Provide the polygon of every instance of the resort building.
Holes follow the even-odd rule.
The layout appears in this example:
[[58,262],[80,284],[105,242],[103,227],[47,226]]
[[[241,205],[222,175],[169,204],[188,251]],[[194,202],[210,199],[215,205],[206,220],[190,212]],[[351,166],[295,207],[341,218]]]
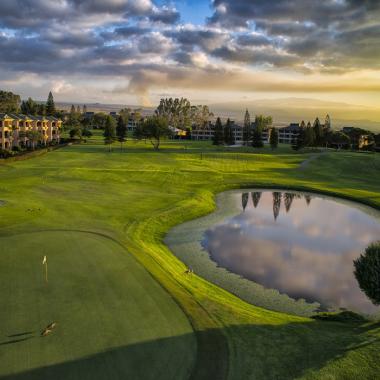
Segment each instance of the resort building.
[[[207,126],[203,127],[193,126],[191,132],[191,140],[211,140],[214,135],[214,126],[210,121]],[[233,133],[235,144],[239,145],[243,143],[243,126],[236,124],[234,120],[230,120],[230,127]],[[263,143],[268,143],[270,134],[269,129],[262,130],[262,139]],[[252,130],[256,127],[253,122],[252,124]]]
[[[214,136],[214,127],[215,127],[210,121],[207,125],[202,127],[193,125],[191,132],[191,139],[194,140],[211,140]],[[232,128],[232,131],[234,136],[235,144],[239,144],[242,142],[243,138],[243,128],[239,125],[237,125],[234,121],[230,121],[230,128]]]
[[62,121],[52,116],[34,116],[15,114],[8,113],[10,114],[0,114],[0,149],[5,150],[11,150],[17,148],[33,148],[39,145],[46,145],[54,143],[59,143],[60,137],[60,133],[62,125]]
[[127,128],[129,132],[134,132],[138,125],[144,121],[144,118],[140,117],[133,112],[132,112],[129,117],[128,121]]
[[243,141],[243,127],[237,124],[233,121],[231,121],[231,125],[230,123],[233,132],[235,143],[236,144],[241,144]]
[[278,129],[278,133],[279,143],[291,144],[298,136],[301,128],[299,123],[291,123],[289,126],[280,128]]
[[207,125],[200,127],[202,126],[193,126],[191,132],[191,139],[194,140],[210,140],[213,138],[214,134],[214,126],[210,121]]

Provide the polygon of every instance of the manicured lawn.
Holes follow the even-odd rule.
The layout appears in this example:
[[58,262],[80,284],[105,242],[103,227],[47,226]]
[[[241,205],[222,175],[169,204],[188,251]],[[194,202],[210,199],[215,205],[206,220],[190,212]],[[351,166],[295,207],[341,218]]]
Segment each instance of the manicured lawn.
[[[190,325],[185,316],[166,293],[133,258],[116,242],[98,234],[62,230],[18,234],[0,238],[0,282],[1,302],[0,375],[18,379],[70,379],[145,378],[149,379],[184,378],[191,372],[196,344]],[[50,336],[40,337],[41,331],[52,321],[57,321],[58,325]],[[48,258],[48,283],[46,284],[41,258],[45,253]]]
[[[186,378],[191,367],[193,379],[375,379],[379,372],[380,325],[320,321],[267,311],[246,303],[195,275],[191,277],[183,275],[185,267],[161,241],[172,226],[214,210],[214,194],[230,188],[269,186],[302,188],[338,194],[380,207],[380,155],[332,152],[317,157],[300,171],[299,166],[310,154],[296,154],[284,145],[274,152],[267,148],[258,152],[248,148],[215,148],[204,142],[167,142],[160,152],[154,152],[149,144],[129,142],[122,153],[116,143],[111,154],[97,135],[88,144],[67,147],[30,160],[6,163],[0,166],[0,199],[6,202],[0,209],[0,278],[1,290],[0,333],[5,343],[10,335],[42,328],[52,317],[61,322],[55,335],[0,346],[0,376],[17,372],[11,378],[33,374],[39,379],[62,373],[62,378],[117,378],[140,379],[150,378],[177,379]],[[60,263],[62,283],[49,284],[50,300],[43,293],[41,257],[45,254]],[[49,230],[88,231],[99,235]],[[87,285],[81,288],[74,286],[82,281]],[[126,378],[122,371],[132,371]],[[22,307],[27,300],[28,312]],[[192,334],[185,313],[193,328]],[[195,348],[194,333],[198,340]],[[28,258],[34,262],[27,266]]]

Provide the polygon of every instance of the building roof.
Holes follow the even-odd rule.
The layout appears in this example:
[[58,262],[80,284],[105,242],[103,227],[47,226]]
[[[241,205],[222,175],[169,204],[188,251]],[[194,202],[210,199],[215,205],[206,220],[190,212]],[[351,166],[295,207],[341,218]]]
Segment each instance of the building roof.
[[298,132],[300,128],[300,125],[297,123],[290,123],[289,126],[284,127],[280,128],[279,127],[279,131],[285,131],[294,132]]
[[0,113],[0,120],[8,119],[15,120],[28,120],[41,121],[45,120],[54,121],[61,121],[61,120],[52,116],[36,116],[20,114],[8,113]]
[[0,113],[0,120],[8,119],[12,119],[9,115],[9,114],[4,113]]

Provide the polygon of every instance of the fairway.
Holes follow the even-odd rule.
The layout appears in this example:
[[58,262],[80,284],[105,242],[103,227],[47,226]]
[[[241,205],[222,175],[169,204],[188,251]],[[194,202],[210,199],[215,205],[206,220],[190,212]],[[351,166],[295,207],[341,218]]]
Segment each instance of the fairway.
[[[150,379],[187,378],[191,371],[195,349],[195,340],[190,326],[185,316],[168,295],[132,257],[126,253],[122,247],[110,239],[96,234],[71,231],[43,231],[0,238],[0,285],[1,299],[0,377],[12,374],[14,379],[40,379],[44,378],[65,379],[71,378],[82,379],[139,378]],[[57,321],[58,325],[50,336],[40,337],[42,329],[52,321]],[[46,284],[41,260],[44,254],[48,257],[48,284]]]
[[[0,210],[0,336],[0,376],[14,380],[25,379],[143,379],[265,379],[277,380],[306,379],[375,379],[379,372],[380,328],[378,323],[323,321],[270,311],[245,302],[200,277],[197,273],[189,277],[184,274],[186,267],[162,242],[172,227],[214,211],[216,194],[231,189],[262,187],[306,190],[348,198],[380,208],[380,155],[328,151],[320,156],[310,152],[296,153],[284,144],[276,150],[265,149],[212,147],[208,142],[164,142],[159,152],[154,152],[149,143],[129,141],[122,152],[116,143],[111,154],[98,135],[85,144],[68,146],[31,159],[17,162],[7,161],[0,164],[0,199],[4,202]],[[39,338],[40,331],[53,320],[60,322],[55,331],[46,338]],[[44,284],[42,259],[45,254],[49,259],[49,285]]]

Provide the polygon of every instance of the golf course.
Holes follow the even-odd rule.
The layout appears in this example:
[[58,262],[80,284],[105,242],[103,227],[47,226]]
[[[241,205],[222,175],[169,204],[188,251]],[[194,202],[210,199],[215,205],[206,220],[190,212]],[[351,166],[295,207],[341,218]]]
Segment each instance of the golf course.
[[[175,226],[215,211],[215,195],[226,190],[258,187],[300,190],[336,196],[380,209],[380,154],[330,150],[294,152],[289,145],[280,145],[278,149],[242,147],[238,148],[214,147],[211,142],[165,141],[156,152],[149,143],[128,140],[122,150],[116,142],[110,151],[97,131],[86,143],[70,145],[20,160],[0,160],[0,379],[24,380],[35,379],[176,379],[237,379],[367,379],[380,379],[380,323],[352,316],[315,319],[267,310],[246,302],[195,274],[185,275],[187,267],[164,244],[165,235]],[[41,331],[53,320],[58,324],[49,336],[41,338]],[[41,264],[45,255],[47,259],[47,268]]]

